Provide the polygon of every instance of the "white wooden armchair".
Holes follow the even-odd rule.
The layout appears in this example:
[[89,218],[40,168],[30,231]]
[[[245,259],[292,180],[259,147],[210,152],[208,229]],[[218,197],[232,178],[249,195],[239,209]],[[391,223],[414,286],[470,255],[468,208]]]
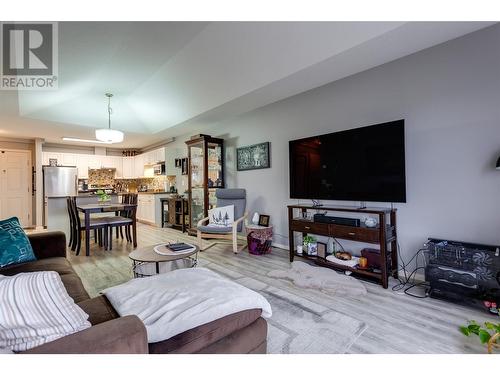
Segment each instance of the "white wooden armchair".
[[[204,218],[197,223],[197,237],[200,250],[203,251],[220,242],[218,241],[211,242],[208,246],[204,246],[203,240],[208,239],[227,240],[232,241],[233,251],[236,255],[240,249],[241,251],[247,246],[246,237],[238,237],[238,233],[242,231],[248,215],[246,211],[246,193],[245,189],[216,189],[217,207],[222,207],[232,205],[234,205],[234,221],[230,227],[218,227],[208,226],[209,217]],[[245,241],[239,249],[238,247],[238,241]]]

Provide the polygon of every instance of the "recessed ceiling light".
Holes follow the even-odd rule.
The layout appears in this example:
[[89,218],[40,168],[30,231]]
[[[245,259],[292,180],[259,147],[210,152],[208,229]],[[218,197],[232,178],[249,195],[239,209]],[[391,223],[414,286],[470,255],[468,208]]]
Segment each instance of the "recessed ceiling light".
[[90,143],[109,144],[112,142],[99,141],[101,140],[84,139],[68,137],[63,137],[62,140],[67,141],[77,142]]

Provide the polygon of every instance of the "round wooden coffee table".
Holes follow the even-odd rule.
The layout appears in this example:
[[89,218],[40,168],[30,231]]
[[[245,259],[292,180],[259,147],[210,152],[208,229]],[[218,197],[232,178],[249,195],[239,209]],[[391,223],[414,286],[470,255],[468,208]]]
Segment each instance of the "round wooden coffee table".
[[[199,247],[193,244],[189,244],[195,247],[192,251],[184,252],[176,252],[169,250],[164,247],[162,250],[167,255],[159,254],[153,250],[155,247],[163,244],[157,244],[139,249],[133,251],[129,254],[129,258],[133,261],[133,269],[134,277],[142,277],[149,276],[160,273],[160,264],[167,262],[174,262],[180,260],[190,261],[191,263],[190,267],[195,267],[197,264]],[[154,265],[155,272],[147,273],[143,272],[148,268],[148,264]]]

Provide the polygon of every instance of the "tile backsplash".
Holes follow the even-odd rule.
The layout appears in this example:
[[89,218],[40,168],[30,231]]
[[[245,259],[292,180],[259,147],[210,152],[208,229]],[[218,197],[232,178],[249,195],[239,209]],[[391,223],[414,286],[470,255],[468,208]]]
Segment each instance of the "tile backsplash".
[[[115,170],[111,169],[89,169],[88,182],[89,186],[114,186],[119,191],[138,191],[141,186],[147,187],[147,190],[164,190],[164,182],[168,182],[168,176],[156,176],[148,178],[124,179],[115,179]],[[175,184],[175,178],[169,182]]]
[[102,186],[110,186],[114,185],[115,181],[115,170],[111,169],[89,169],[88,174],[88,183],[91,187],[93,185]]

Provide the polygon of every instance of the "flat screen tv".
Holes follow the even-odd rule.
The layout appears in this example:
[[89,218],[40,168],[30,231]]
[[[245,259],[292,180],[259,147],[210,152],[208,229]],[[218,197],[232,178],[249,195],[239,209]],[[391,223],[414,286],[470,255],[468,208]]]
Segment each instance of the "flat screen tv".
[[296,140],[289,141],[290,191],[290,198],[295,199],[334,200],[385,202],[406,202],[404,120],[390,122]]

